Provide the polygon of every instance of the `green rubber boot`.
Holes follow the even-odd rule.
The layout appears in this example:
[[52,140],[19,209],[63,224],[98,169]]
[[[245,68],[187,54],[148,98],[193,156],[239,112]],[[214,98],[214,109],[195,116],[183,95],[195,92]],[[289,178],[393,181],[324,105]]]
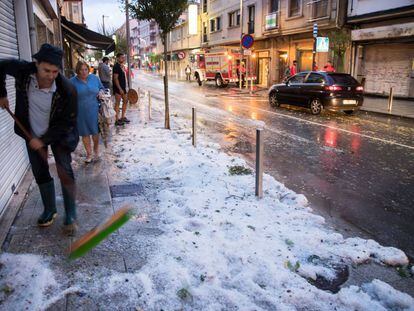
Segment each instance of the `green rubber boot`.
[[65,212],[64,231],[67,235],[74,236],[77,230],[76,218],[77,220],[76,209],[76,189],[75,185],[67,186],[63,186],[62,184],[62,191],[64,202]]
[[44,211],[38,219],[38,226],[42,227],[46,227],[51,225],[56,217],[57,216],[56,205],[55,189],[53,179],[49,183],[38,184],[44,208]]

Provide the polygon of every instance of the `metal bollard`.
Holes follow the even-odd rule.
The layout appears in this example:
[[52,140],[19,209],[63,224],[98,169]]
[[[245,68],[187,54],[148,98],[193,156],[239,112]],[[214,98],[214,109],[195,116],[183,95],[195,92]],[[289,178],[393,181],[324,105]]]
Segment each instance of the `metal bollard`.
[[152,92],[148,91],[148,112],[149,120],[151,120],[151,93]]
[[194,106],[192,109],[192,144],[195,148],[196,146],[196,109]]
[[264,151],[262,139],[263,139],[263,129],[257,129],[256,132],[256,171],[255,194],[258,198],[262,198],[263,196],[263,149]]
[[394,91],[392,86],[390,89],[390,91],[388,101],[388,111],[390,114],[392,110],[393,100],[393,95]]

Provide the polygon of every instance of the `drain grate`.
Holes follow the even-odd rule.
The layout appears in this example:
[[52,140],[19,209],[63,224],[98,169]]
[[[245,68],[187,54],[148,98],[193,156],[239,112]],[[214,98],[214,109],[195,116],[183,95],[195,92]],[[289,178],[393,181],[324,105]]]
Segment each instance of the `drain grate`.
[[144,191],[144,187],[140,184],[122,184],[120,185],[114,185],[110,186],[110,190],[111,196],[112,198],[125,197],[130,197],[137,196],[143,193]]

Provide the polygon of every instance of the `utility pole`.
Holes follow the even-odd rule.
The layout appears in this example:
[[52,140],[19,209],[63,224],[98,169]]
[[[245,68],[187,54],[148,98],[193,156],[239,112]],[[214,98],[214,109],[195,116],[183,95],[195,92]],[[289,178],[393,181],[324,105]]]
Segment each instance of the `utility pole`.
[[129,9],[128,5],[129,5],[128,0],[125,0],[125,4],[126,8],[125,7],[126,17],[126,31],[127,49],[126,53],[127,59],[127,64],[128,68],[127,72],[128,72],[127,78],[128,84],[128,88],[131,89],[131,74],[130,55],[130,34],[129,15]]
[[313,39],[314,37],[313,46],[312,60],[311,71],[314,71],[314,67],[316,52],[316,45],[318,33],[318,27],[317,23],[314,23],[313,28]]
[[243,58],[243,49],[242,45],[243,31],[243,0],[240,0],[240,28],[241,32],[240,39],[240,48],[239,73],[239,85],[240,91],[242,88],[242,73],[241,66]]

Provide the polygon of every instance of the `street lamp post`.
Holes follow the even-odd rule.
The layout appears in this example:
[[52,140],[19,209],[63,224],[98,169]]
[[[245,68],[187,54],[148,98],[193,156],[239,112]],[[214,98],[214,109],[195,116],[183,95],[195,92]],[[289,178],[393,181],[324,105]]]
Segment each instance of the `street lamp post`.
[[128,88],[131,89],[131,75],[130,56],[130,34],[129,15],[129,5],[128,0],[125,0],[125,4],[126,22],[126,28],[127,52],[126,50],[127,61],[128,71],[127,69],[128,74],[127,76],[128,84]]
[[105,21],[105,18],[109,18],[109,16],[102,15],[102,25],[103,33],[106,37]]
[[240,28],[241,32],[240,39],[240,48],[239,73],[239,85],[240,91],[242,88],[242,73],[241,66],[243,58],[243,49],[242,45],[243,29],[243,0],[240,0]]

